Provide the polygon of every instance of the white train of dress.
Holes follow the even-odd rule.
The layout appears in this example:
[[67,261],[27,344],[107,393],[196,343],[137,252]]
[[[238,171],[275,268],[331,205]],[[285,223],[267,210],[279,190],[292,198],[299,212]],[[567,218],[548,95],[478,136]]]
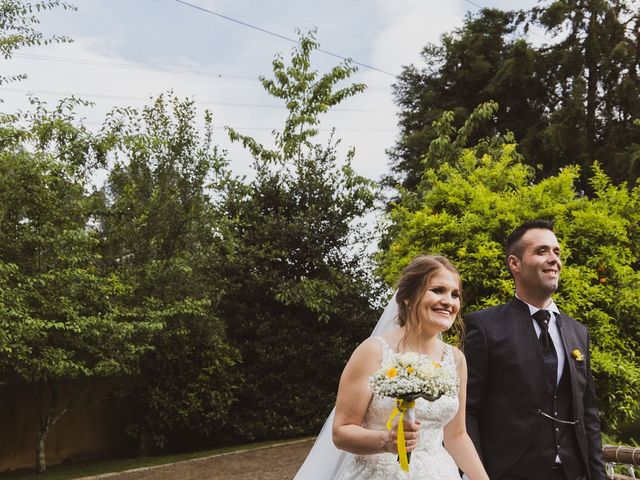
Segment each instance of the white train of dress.
[[[459,471],[454,461],[443,445],[443,428],[457,413],[459,405],[458,397],[444,396],[434,402],[429,402],[421,398],[416,400],[415,411],[415,418],[421,422],[418,445],[411,455],[409,472],[402,471],[397,460],[397,455],[390,453],[367,455],[350,455],[343,480],[460,480]],[[386,424],[395,403],[392,398],[374,395],[367,410],[364,427],[373,430],[386,430]],[[456,368],[452,347],[446,344],[441,364],[443,368],[452,369],[456,374]],[[395,353],[382,337],[376,337],[383,345],[383,362]]]

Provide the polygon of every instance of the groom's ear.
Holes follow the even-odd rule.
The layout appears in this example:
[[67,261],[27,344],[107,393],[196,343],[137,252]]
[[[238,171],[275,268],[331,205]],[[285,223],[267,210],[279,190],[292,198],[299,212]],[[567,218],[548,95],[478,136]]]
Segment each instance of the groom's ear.
[[519,271],[520,265],[520,259],[514,255],[510,255],[508,258],[507,263],[509,268],[512,273]]

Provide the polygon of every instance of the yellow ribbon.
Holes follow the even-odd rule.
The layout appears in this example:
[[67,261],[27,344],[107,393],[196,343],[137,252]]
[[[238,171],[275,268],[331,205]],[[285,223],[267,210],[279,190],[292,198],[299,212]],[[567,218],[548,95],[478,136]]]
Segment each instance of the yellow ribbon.
[[395,406],[391,413],[387,423],[387,429],[391,430],[393,426],[393,421],[397,415],[399,416],[398,421],[397,439],[398,451],[398,455],[401,469],[407,472],[409,471],[409,463],[406,448],[406,444],[403,421],[406,411],[415,406],[415,401],[408,402],[402,399],[395,399]]

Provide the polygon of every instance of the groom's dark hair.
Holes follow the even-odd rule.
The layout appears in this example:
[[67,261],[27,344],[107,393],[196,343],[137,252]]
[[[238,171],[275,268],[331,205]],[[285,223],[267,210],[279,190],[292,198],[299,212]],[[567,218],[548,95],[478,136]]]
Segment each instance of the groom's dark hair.
[[535,229],[546,229],[553,232],[555,224],[554,219],[536,219],[534,220],[530,220],[525,222],[516,228],[508,237],[505,243],[505,262],[509,271],[510,271],[508,260],[511,255],[513,255],[521,259],[524,252],[524,245],[521,241],[522,238],[528,230]]

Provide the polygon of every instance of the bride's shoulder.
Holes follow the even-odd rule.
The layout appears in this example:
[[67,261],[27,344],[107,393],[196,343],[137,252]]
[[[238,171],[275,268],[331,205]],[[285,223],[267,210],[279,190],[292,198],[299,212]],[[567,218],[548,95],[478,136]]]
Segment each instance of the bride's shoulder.
[[385,351],[387,354],[395,352],[392,345],[397,345],[399,336],[402,333],[394,330],[386,333],[380,336],[369,337],[360,344],[353,353],[353,357],[360,359],[369,359],[375,362],[379,363],[385,355]]
[[352,355],[352,358],[361,359],[361,360],[368,359],[372,359],[378,361],[382,355],[382,351],[384,347],[384,340],[380,337],[368,337],[355,349]]
[[358,349],[366,351],[379,351],[382,347],[384,340],[380,337],[369,337],[362,342],[357,348]]
[[361,343],[358,348],[366,352],[373,353],[381,353],[382,351],[390,349],[393,350],[392,344],[394,346],[397,342],[397,338],[394,332],[388,332],[384,334],[379,336],[373,336],[368,338]]
[[354,350],[345,367],[343,375],[349,378],[355,378],[368,377],[379,368],[381,362],[383,357],[383,346],[380,341],[380,337],[370,337],[365,340]]

